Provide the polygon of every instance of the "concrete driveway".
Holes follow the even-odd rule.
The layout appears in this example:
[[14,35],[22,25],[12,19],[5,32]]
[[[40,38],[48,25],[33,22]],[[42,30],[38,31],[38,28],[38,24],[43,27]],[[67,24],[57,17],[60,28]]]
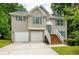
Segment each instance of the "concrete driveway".
[[2,48],[0,48],[0,55],[58,55],[58,53],[57,53],[53,50],[47,45],[43,43],[13,43],[11,44],[6,46]]

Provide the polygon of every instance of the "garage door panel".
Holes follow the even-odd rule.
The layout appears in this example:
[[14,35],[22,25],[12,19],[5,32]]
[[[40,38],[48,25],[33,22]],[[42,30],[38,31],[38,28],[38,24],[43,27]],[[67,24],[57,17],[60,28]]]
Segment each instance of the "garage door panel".
[[15,32],[15,41],[17,42],[21,41],[19,42],[24,41],[28,41],[28,32]]
[[31,41],[34,42],[43,42],[43,31],[31,31]]

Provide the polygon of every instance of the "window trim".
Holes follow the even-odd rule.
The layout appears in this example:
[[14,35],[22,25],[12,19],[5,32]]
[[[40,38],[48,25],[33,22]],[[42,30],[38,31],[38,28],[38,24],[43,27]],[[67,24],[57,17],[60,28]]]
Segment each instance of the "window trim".
[[[25,21],[25,16],[16,16],[16,21]],[[21,18],[20,19],[20,17],[21,17]]]
[[57,19],[56,21],[56,25],[59,26],[64,26],[64,22],[65,23],[63,19]]
[[33,16],[33,24],[42,24],[42,16]]

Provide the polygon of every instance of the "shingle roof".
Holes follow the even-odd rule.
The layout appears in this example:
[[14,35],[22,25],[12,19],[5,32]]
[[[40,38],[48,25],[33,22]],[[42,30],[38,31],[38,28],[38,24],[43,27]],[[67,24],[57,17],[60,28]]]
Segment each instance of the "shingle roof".
[[58,15],[52,14],[50,15],[54,16],[55,19],[65,19],[63,17]]
[[16,11],[14,12],[10,13],[12,14],[27,14],[29,12],[27,11]]

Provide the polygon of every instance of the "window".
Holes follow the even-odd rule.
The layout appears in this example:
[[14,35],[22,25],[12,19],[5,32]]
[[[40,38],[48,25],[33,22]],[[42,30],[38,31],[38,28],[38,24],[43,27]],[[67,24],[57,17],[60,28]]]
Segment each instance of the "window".
[[65,32],[63,31],[59,31],[64,38],[65,36]]
[[34,16],[33,17],[33,24],[42,24],[42,17]]
[[58,26],[63,26],[64,24],[64,20],[58,19],[56,23]]
[[39,17],[36,17],[36,23],[39,24],[40,22],[40,21]]
[[23,16],[16,16],[16,20],[19,21],[17,20],[24,21],[25,21],[25,17]]

